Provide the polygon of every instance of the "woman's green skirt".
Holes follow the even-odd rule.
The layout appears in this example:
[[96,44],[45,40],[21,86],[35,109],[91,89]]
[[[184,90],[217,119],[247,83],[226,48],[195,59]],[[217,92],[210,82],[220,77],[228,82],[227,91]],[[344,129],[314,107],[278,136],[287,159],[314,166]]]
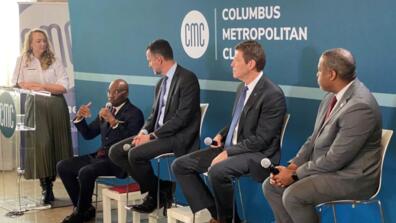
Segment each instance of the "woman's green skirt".
[[56,165],[58,161],[72,157],[72,144],[70,123],[70,119],[67,105],[63,95],[53,95],[49,97],[37,95],[35,97],[35,110],[33,104],[33,97],[27,99],[26,104],[26,115],[29,125],[35,120],[37,130],[26,132],[25,136],[25,157],[24,155],[25,172],[24,177],[27,179],[33,179],[56,176]]

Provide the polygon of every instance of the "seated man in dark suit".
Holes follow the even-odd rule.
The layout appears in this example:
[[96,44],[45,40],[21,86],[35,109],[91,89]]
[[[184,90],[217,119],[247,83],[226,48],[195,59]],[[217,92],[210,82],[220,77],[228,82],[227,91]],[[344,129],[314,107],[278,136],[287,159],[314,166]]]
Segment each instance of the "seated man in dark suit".
[[[161,76],[155,88],[155,97],[153,102],[152,111],[144,126],[137,136],[126,139],[112,146],[110,150],[110,157],[112,161],[129,173],[129,175],[138,182],[142,193],[149,192],[142,205],[132,206],[135,211],[147,213],[154,211],[157,206],[157,186],[158,178],[154,173],[150,160],[161,154],[173,152],[177,157],[186,154],[199,148],[200,110],[200,90],[198,80],[194,73],[177,64],[173,58],[173,52],[169,43],[165,40],[160,39],[151,43],[147,48],[146,55],[149,67],[153,69],[154,73]],[[160,207],[164,206],[164,212],[171,204],[175,185],[173,182],[160,180]],[[132,144],[131,148],[126,152],[123,147],[126,144]]]
[[380,177],[381,155],[380,145],[382,128],[381,114],[376,100],[364,84],[356,78],[355,59],[349,51],[341,48],[324,51],[318,62],[317,80],[321,89],[327,92],[319,107],[313,131],[311,135],[302,146],[295,157],[291,161],[288,167],[278,166],[279,174],[270,176],[263,184],[263,191],[273,211],[277,223],[315,223],[320,221],[315,209],[317,204],[334,200],[359,199],[367,199],[377,191],[378,182]]
[[111,145],[121,140],[129,137],[138,133],[142,126],[144,121],[143,114],[140,109],[133,105],[128,98],[128,85],[126,81],[118,79],[110,83],[107,94],[108,101],[112,104],[101,109],[95,120],[88,125],[85,119],[91,115],[90,108],[90,103],[81,106],[76,115],[74,120],[74,124],[85,139],[92,139],[101,134],[101,139],[102,145],[95,153],[60,161],[57,165],[57,170],[59,175],[63,182],[75,209],[72,214],[66,217],[62,222],[65,223],[78,223],[88,221],[95,216],[95,208],[91,205],[93,192],[96,179],[100,176],[107,176],[126,177],[126,173],[116,165],[112,163],[108,156],[108,151]]
[[[269,79],[263,72],[265,64],[265,56],[264,51],[260,44],[254,41],[246,41],[237,45],[235,56],[231,64],[233,77],[242,81],[237,91],[231,124],[220,131],[214,138],[216,144],[207,149],[194,152],[176,159],[172,165],[172,169],[193,212],[207,208],[213,217],[212,222],[232,222],[233,214],[233,191],[232,178],[250,174],[256,179],[262,182],[269,173],[261,170],[260,163],[261,159],[267,157],[275,163],[279,163],[281,129],[286,110],[285,98],[282,90]],[[213,196],[199,174],[207,172],[213,189]],[[236,222],[240,221],[236,215]]]

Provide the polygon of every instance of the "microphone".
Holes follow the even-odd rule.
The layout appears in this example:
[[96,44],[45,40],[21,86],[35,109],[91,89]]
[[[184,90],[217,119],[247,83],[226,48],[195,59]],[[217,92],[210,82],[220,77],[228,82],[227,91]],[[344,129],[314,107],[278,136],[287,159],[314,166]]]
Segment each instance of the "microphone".
[[279,170],[275,168],[275,167],[268,158],[263,158],[261,161],[261,166],[266,169],[269,169],[270,172],[275,175],[279,174]]
[[105,106],[110,112],[111,112],[111,111],[113,107],[111,102],[107,102]]
[[18,84],[21,71],[21,68],[25,54],[23,54],[20,61],[18,71],[16,82],[14,86],[14,87],[19,88],[20,88],[19,83]]
[[[113,107],[111,102],[107,102],[105,105],[105,109],[106,108],[111,112]],[[103,119],[99,114],[99,117],[100,121],[103,121]]]
[[204,140],[204,144],[208,146],[214,145],[212,146],[218,146],[218,145],[217,141],[215,141],[211,138],[210,137],[206,137]]
[[123,146],[123,150],[126,151],[128,151],[136,145],[133,144],[124,144]]

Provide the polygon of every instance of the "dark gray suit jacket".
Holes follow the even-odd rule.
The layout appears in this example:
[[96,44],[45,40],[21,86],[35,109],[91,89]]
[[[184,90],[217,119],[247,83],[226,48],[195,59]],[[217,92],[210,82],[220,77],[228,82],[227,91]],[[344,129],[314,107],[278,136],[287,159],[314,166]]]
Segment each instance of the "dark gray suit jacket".
[[370,197],[376,190],[378,185],[380,169],[380,144],[382,128],[382,123],[380,111],[377,103],[375,99],[368,89],[357,78],[347,90],[332,112],[328,120],[321,126],[329,103],[334,94],[330,93],[325,97],[320,106],[318,112],[313,133],[301,148],[296,156],[292,161],[298,165],[297,174],[300,179],[313,175],[321,175],[320,181],[316,183],[318,190],[323,190],[324,193],[336,193],[345,199],[365,199]]
[[[269,172],[262,168],[260,164],[261,159],[268,157],[274,164],[278,164],[280,159],[280,140],[283,121],[286,111],[286,107],[285,98],[282,90],[263,74],[261,78],[257,83],[254,89],[245,105],[239,121],[237,144],[226,149],[229,156],[239,155],[238,154],[259,152],[259,155],[249,163],[249,171],[253,178],[261,182],[268,176]],[[245,83],[241,83],[237,91],[237,96],[234,105],[234,110]],[[227,126],[218,133],[223,136],[223,140],[225,140],[229,126]]]
[[159,139],[167,137],[171,137],[175,140],[173,144],[175,145],[174,152],[177,157],[188,153],[195,150],[199,149],[199,134],[201,113],[200,112],[200,89],[198,80],[195,75],[195,74],[179,65],[177,65],[169,90],[166,107],[165,108],[164,124],[158,129],[154,131],[155,124],[158,112],[158,108],[160,92],[160,88],[163,78],[157,83],[155,91],[155,97],[152,108],[152,112],[144,124],[143,129],[145,129],[149,132],[153,132]]

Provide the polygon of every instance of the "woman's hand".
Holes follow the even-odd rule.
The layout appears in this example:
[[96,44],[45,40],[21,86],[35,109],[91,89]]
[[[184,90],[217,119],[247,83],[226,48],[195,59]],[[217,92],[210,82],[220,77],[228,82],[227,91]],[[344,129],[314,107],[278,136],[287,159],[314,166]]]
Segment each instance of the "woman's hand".
[[20,82],[19,85],[22,89],[32,90],[37,91],[41,91],[45,90],[43,84],[42,84],[35,82]]

